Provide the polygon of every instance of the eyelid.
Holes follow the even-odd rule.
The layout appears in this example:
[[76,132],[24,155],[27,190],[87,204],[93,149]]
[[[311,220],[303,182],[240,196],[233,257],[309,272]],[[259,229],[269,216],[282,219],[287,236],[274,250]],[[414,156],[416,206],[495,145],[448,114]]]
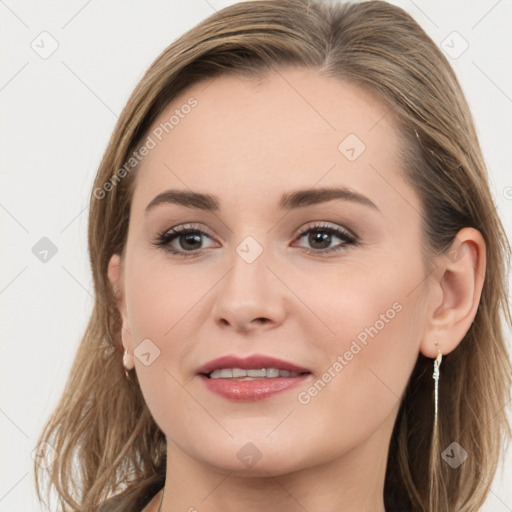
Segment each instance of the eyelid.
[[[190,231],[197,231],[202,235],[206,235],[210,239],[215,242],[216,237],[212,235],[209,229],[198,223],[185,223],[183,224],[179,224],[175,226],[165,230],[159,234],[157,238],[167,235],[172,234],[176,235],[175,239],[176,238]],[[198,253],[201,249],[195,253]]]
[[322,229],[339,231],[345,234],[349,237],[355,240],[359,240],[359,237],[349,229],[343,226],[325,221],[312,221],[312,224],[301,228],[296,232],[295,237],[299,237],[305,234],[310,230],[320,230]]

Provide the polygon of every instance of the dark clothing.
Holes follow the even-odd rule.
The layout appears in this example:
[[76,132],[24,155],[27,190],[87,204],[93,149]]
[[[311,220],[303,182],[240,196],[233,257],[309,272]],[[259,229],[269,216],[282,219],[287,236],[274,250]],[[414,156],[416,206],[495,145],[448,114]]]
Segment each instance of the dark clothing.
[[141,512],[143,509],[163,487],[162,481],[156,481],[147,486],[143,493],[138,490],[136,492],[128,490],[109,499],[100,505],[96,510],[96,512]]

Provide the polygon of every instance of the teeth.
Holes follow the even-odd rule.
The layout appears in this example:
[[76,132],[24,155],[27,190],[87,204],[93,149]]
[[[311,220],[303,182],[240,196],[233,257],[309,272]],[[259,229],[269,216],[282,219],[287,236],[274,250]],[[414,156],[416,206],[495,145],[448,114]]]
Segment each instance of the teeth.
[[224,369],[219,369],[212,371],[209,377],[213,379],[224,378],[261,378],[294,377],[301,375],[299,373],[295,373],[285,370],[280,370],[276,368],[249,369],[231,368]]

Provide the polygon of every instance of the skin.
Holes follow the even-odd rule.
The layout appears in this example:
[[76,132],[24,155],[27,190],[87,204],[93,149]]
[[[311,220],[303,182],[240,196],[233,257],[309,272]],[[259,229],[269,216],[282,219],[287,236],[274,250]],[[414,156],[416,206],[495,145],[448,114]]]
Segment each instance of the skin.
[[[113,255],[109,267],[110,283],[119,290],[118,299],[123,322],[123,346],[130,354],[148,337],[161,353],[148,367],[135,356],[135,368],[147,406],[168,440],[167,475],[162,511],[189,510],[212,511],[384,511],[383,490],[389,442],[402,395],[419,353],[432,358],[437,356],[436,339],[444,355],[457,347],[475,317],[485,272],[485,244],[478,230],[466,228],[459,232],[453,247],[459,249],[459,257],[438,256],[434,272],[426,272],[421,258],[420,197],[403,179],[398,136],[385,106],[360,89],[311,69],[285,68],[257,81],[226,76],[193,86],[176,98],[153,125],[158,126],[193,95],[199,103],[142,161],[133,195],[125,256]],[[235,403],[209,392],[196,374],[197,367],[225,353],[246,356],[255,353],[271,355],[308,368],[312,373],[305,384],[259,402]],[[283,192],[341,185],[368,197],[379,209],[339,199],[286,212],[277,208]],[[298,402],[298,394],[309,389],[362,332],[397,302],[401,308],[307,405]],[[144,209],[156,195],[171,188],[214,194],[222,207],[216,214],[173,204],[161,204],[145,214]],[[152,244],[161,232],[189,223],[206,232],[195,247],[195,256],[177,257]],[[360,242],[351,246],[335,235],[324,246],[298,234],[320,221],[352,231]],[[337,148],[349,133],[356,134],[367,149],[352,163]],[[247,236],[253,236],[264,252],[250,264],[235,251]],[[243,464],[236,454],[250,441],[262,456],[251,468]],[[185,253],[188,241],[178,237],[171,245]],[[160,492],[144,511],[158,511]],[[322,256],[322,247],[342,249]]]

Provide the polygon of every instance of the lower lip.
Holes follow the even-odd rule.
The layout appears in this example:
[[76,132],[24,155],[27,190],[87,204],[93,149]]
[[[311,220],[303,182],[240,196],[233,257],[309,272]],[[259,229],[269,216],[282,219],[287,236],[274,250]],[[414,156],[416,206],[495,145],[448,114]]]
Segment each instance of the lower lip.
[[209,378],[204,375],[200,376],[208,389],[213,392],[229,400],[247,402],[262,400],[281,392],[292,389],[305,381],[312,374],[303,374],[299,376],[285,378],[281,377],[264,379],[244,380],[225,379],[223,378],[213,379]]

